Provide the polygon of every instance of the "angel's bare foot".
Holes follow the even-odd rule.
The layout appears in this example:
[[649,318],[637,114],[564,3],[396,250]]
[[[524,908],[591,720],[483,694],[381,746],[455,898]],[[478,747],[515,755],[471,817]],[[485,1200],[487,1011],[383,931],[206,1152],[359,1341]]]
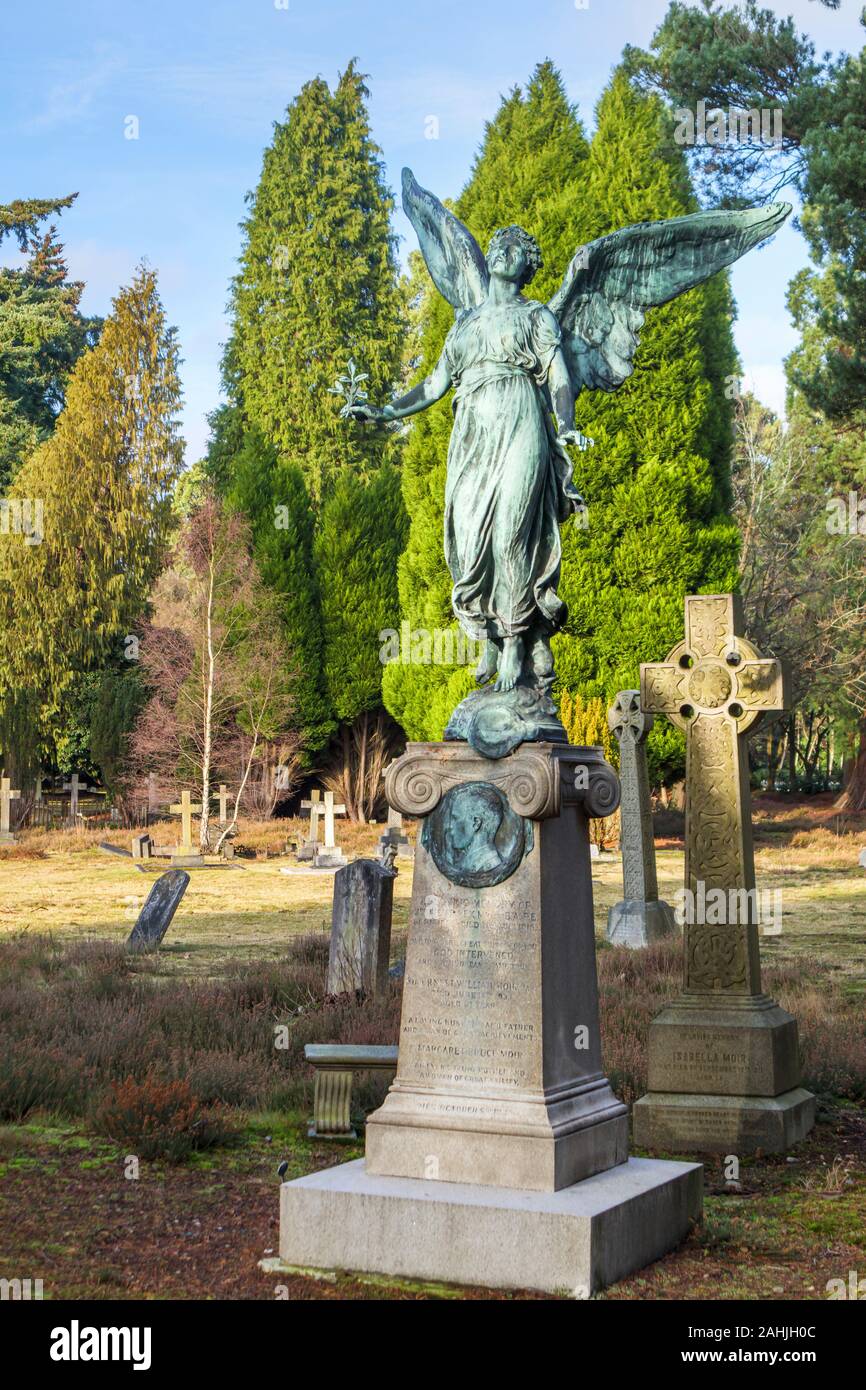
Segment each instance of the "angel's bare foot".
[[485,640],[481,657],[476,668],[475,677],[476,681],[480,686],[489,683],[496,674],[499,661],[499,650],[495,643],[489,640]]
[[521,673],[524,652],[522,639],[518,637],[511,637],[504,640],[498,675],[494,688],[499,691],[509,691],[514,688]]

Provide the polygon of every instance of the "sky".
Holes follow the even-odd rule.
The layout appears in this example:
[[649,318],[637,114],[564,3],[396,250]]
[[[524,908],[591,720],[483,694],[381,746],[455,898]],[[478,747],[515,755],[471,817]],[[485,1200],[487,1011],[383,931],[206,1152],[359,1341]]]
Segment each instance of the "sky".
[[[595,105],[626,42],[645,46],[668,8],[667,0],[255,0],[39,0],[38,6],[3,0],[0,200],[80,194],[59,223],[72,277],[86,281],[84,311],[103,314],[142,258],[157,269],[167,316],[179,331],[185,399],[183,425],[189,463],[202,455],[207,437],[206,414],[219,403],[219,361],[227,330],[225,306],[239,251],[245,194],[256,185],[273,126],[305,81],[321,74],[331,85],[353,56],[368,76],[373,136],[382,148],[389,185],[399,191],[401,167],[410,164],[420,182],[441,197],[457,197],[501,96],[527,80],[538,61],[554,60],[589,132]],[[797,341],[784,305],[788,281],[809,259],[801,234],[787,226],[766,251],[752,253],[732,271],[739,316],[734,331],[748,383],[766,403],[781,412],[784,399],[783,359]],[[763,1],[779,15],[792,14],[820,51],[860,51],[865,41],[859,0],[844,0],[836,13],[811,0]],[[414,246],[413,231],[400,211],[401,258]],[[4,246],[4,261],[14,263],[16,253]]]

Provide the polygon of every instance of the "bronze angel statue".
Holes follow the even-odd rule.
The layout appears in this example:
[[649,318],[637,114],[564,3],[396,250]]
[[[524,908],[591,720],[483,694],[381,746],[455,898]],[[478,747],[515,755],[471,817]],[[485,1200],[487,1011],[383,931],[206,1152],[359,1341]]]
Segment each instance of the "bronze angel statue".
[[466,634],[484,644],[476,677],[482,689],[464,700],[450,720],[445,738],[467,738],[479,752],[499,757],[524,740],[565,738],[551,696],[554,672],[550,638],[566,621],[566,606],[557,592],[561,561],[560,524],[584,505],[573,484],[568,446],[589,444],[574,428],[575,400],[582,389],[614,391],[630,376],[646,311],[696,286],[774,233],[792,210],[784,203],[747,211],[711,211],[628,227],[578,248],[556,293],[546,305],[524,294],[542,261],[538,242],[518,225],[501,228],[492,237],[486,258],[468,229],[405,169],[403,173],[403,207],[417,234],[426,265],[437,288],[456,311],[436,368],[408,393],[380,409],[363,400],[344,411],[357,420],[398,421],[426,409],[453,388],[453,424],[447,463],[444,539],[454,613]]

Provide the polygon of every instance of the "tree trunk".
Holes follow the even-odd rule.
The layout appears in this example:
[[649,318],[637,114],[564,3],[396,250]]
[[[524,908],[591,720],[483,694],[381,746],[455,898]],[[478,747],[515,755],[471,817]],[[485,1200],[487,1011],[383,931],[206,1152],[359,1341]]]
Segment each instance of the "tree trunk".
[[788,751],[789,786],[791,794],[795,794],[797,789],[797,771],[796,767],[797,751],[797,719],[796,712],[792,711],[789,717],[788,740]]
[[859,748],[856,759],[852,765],[845,787],[835,803],[835,810],[857,812],[866,810],[866,716],[859,721]]

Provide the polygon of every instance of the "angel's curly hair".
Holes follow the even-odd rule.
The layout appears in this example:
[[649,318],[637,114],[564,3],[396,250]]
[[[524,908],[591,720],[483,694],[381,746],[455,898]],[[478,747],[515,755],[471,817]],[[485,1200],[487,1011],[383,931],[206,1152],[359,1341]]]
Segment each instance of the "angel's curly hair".
[[522,228],[516,225],[505,227],[497,229],[492,236],[487,253],[488,258],[496,247],[507,237],[517,240],[521,246],[527,258],[527,271],[521,283],[521,288],[530,282],[543,264],[541,249],[537,241]]

